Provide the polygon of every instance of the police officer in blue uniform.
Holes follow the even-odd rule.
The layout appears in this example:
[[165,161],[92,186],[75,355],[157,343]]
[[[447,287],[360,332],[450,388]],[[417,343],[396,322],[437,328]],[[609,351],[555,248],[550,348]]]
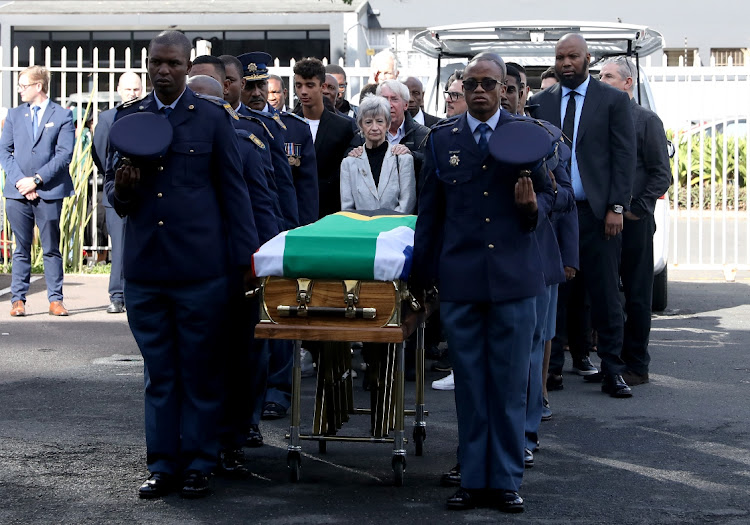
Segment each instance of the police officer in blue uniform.
[[[202,497],[209,493],[209,476],[217,464],[219,449],[218,428],[221,406],[223,348],[217,345],[228,300],[228,274],[251,266],[251,258],[259,243],[252,219],[252,208],[243,177],[237,138],[226,110],[195,95],[185,84],[190,67],[191,42],[181,33],[167,30],[153,39],[149,45],[148,72],[155,90],[145,98],[121,106],[110,134],[111,153],[108,157],[105,190],[118,213],[127,217],[124,266],[127,313],[131,330],[144,358],[147,461],[151,476],[139,487],[140,498],[160,497],[177,488],[183,497]],[[119,161],[125,149],[115,146],[118,122],[124,125],[139,113],[155,115],[167,120],[174,134],[164,157],[157,163],[138,168]],[[156,142],[147,129],[125,133],[131,141]]]
[[426,148],[425,177],[420,197],[414,249],[413,286],[425,289],[437,282],[440,292],[441,318],[452,354],[458,422],[462,486],[447,502],[449,509],[466,509],[489,503],[504,512],[522,512],[524,503],[518,493],[523,474],[525,412],[531,349],[535,325],[535,297],[544,291],[544,274],[534,231],[539,217],[547,214],[555,198],[550,179],[544,176],[536,193],[529,177],[519,177],[519,170],[500,164],[489,155],[489,141],[494,130],[516,119],[499,107],[505,74],[503,61],[485,57],[472,60],[465,70],[464,83],[468,113],[454,121],[433,129]]
[[[270,55],[263,53],[247,53],[237,57],[241,64],[245,86],[241,95],[247,99],[249,104],[241,103],[236,111],[242,115],[253,116],[261,120],[270,131],[271,137],[270,149],[281,207],[286,221],[286,229],[291,229],[300,225],[296,189],[292,172],[286,152],[284,133],[284,125],[278,115],[275,116],[260,110],[267,106],[267,81],[269,76],[267,65],[270,60]],[[262,89],[257,86],[265,86],[265,95],[261,94]],[[259,104],[260,108],[254,106]]]
[[[254,406],[247,399],[261,399],[265,391],[265,373],[261,371],[267,366],[267,360],[264,356],[263,342],[254,340],[254,328],[259,320],[259,306],[257,298],[246,298],[244,291],[242,276],[238,271],[232,275],[230,305],[224,336],[228,355],[225,364],[225,391],[223,416],[221,426],[221,450],[219,468],[221,474],[232,477],[244,477],[248,474],[242,449],[251,433],[257,429],[258,420],[253,421]],[[236,127],[245,181],[252,205],[253,215],[260,243],[264,243],[279,233],[280,223],[275,208],[275,198],[268,186],[261,154],[267,151],[267,146],[253,133]],[[224,108],[236,123],[241,119],[223,98],[223,87],[217,79],[204,75],[192,76],[192,70],[187,86]]]

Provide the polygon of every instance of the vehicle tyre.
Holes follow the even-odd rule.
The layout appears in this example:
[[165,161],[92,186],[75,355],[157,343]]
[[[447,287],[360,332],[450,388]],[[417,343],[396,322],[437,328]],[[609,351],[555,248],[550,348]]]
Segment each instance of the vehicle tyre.
[[656,312],[660,312],[666,309],[668,301],[668,273],[666,265],[663,270],[654,276],[652,300],[652,311]]

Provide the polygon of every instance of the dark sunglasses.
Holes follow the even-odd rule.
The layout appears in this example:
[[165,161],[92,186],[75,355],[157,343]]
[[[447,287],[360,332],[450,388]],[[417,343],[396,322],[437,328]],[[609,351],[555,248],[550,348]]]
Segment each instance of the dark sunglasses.
[[479,82],[473,78],[467,78],[463,80],[463,87],[465,91],[475,91],[477,87],[481,84],[484,91],[490,91],[494,90],[500,81],[492,78],[485,77]]
[[464,98],[464,94],[459,92],[454,92],[444,91],[444,96],[448,99],[455,102],[456,101],[460,98]]

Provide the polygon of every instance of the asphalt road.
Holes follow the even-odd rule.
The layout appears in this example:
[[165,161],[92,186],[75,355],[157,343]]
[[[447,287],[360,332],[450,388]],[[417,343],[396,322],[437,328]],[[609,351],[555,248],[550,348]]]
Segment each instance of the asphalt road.
[[[17,320],[0,311],[0,523],[195,523],[334,524],[405,523],[664,524],[750,524],[750,364],[747,359],[750,336],[749,277],[741,273],[736,284],[710,280],[720,275],[672,272],[670,311],[653,319],[651,384],[635,387],[633,399],[612,400],[573,374],[565,374],[565,390],[551,393],[553,420],[542,424],[542,441],[534,469],[527,470],[521,492],[526,501],[526,513],[511,517],[486,508],[460,513],[445,511],[444,501],[453,491],[439,486],[439,475],[455,464],[456,428],[452,393],[427,390],[428,423],[424,457],[415,457],[410,443],[404,488],[393,487],[389,445],[328,443],[328,454],[320,455],[314,442],[305,442],[301,482],[294,484],[287,481],[285,440],[287,421],[262,422],[266,446],[246,452],[254,476],[242,482],[214,478],[212,497],[190,502],[175,495],[156,501],[140,501],[135,493],[146,473],[142,399],[142,364],[123,315],[107,315],[106,276],[66,276],[66,303],[73,314],[68,318],[48,317],[43,279],[34,283],[27,306],[31,315]],[[309,429],[314,380],[303,379],[303,426]],[[356,415],[347,432],[365,432],[368,417]],[[0,302],[8,307],[8,277],[0,274]],[[413,402],[413,384],[407,384],[407,402]],[[365,404],[363,393],[357,389],[358,406]],[[428,373],[429,381],[442,374]]]

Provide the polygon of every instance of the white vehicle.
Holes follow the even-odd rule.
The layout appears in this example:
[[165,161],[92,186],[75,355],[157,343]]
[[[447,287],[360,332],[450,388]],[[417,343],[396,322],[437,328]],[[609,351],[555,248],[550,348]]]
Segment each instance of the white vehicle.
[[[507,62],[516,62],[526,68],[528,84],[534,89],[539,89],[541,72],[554,65],[556,43],[564,34],[579,33],[586,39],[592,58],[590,68],[593,74],[597,72],[597,63],[608,57],[625,55],[634,58],[639,76],[636,80],[635,99],[644,107],[656,111],[653,97],[646,76],[641,74],[639,59],[664,48],[664,40],[661,34],[645,26],[618,23],[563,21],[519,21],[507,22],[462,24],[428,28],[415,36],[413,42],[414,49],[437,60],[437,74],[425,91],[425,108],[436,108],[437,113],[442,114],[438,102],[442,99],[443,83],[453,71],[463,68],[469,59],[484,50],[498,53]],[[655,212],[656,232],[654,236],[654,289],[652,307],[654,311],[664,310],[667,305],[667,266],[669,243],[668,201],[663,195],[657,202]]]

